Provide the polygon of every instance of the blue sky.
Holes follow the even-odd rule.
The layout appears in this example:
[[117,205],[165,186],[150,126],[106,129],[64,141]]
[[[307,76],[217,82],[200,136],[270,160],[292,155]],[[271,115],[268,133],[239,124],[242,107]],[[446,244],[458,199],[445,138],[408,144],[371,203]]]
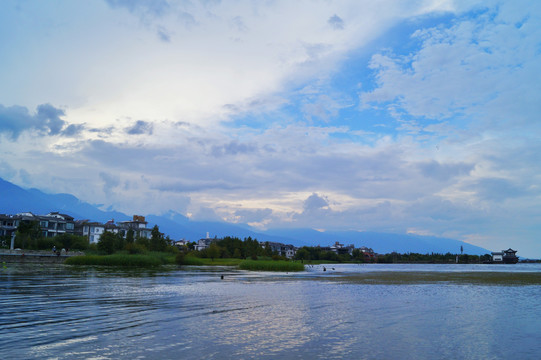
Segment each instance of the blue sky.
[[490,249],[519,248],[519,255],[541,257],[541,189],[540,141],[541,87],[541,6],[535,1],[276,1],[264,2],[242,1],[28,1],[0,1],[0,177],[16,184],[55,193],[69,192],[86,201],[128,213],[163,213],[172,210],[196,220],[216,220],[250,224],[256,228],[301,227],[329,230],[380,231],[451,237]]

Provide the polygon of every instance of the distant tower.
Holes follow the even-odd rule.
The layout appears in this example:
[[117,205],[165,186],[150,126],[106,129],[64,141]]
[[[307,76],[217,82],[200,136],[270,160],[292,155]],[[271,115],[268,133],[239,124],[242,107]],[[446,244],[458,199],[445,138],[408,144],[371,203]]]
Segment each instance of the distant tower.
[[207,231],[206,236],[207,239],[211,237],[209,237],[209,231],[208,233]]

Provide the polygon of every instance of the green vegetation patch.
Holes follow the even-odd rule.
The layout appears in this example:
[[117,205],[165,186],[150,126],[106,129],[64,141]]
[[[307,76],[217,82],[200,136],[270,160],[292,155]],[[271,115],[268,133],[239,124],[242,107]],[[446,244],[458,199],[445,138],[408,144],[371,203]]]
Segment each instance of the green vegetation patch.
[[301,263],[288,261],[265,261],[257,260],[259,261],[251,260],[246,260],[239,263],[239,268],[244,270],[259,271],[275,271],[288,272],[303,271],[305,266]]
[[138,267],[152,267],[161,265],[165,263],[163,259],[157,256],[147,255],[140,255],[115,254],[103,256],[97,255],[76,256],[66,259],[65,264],[72,265],[90,265],[113,266]]
[[484,285],[507,285],[512,286],[541,285],[541,273],[517,272],[368,272],[366,273],[349,275],[335,278],[337,281],[368,284],[391,284],[395,285],[406,284],[429,284],[438,283],[461,284]]
[[198,259],[201,260],[203,264],[204,265],[225,266],[238,266],[238,265],[245,260],[242,259],[230,258],[226,258],[214,259],[214,260],[207,258],[202,258]]
[[195,257],[187,256],[183,258],[181,265],[187,265],[200,266],[205,265],[202,259]]

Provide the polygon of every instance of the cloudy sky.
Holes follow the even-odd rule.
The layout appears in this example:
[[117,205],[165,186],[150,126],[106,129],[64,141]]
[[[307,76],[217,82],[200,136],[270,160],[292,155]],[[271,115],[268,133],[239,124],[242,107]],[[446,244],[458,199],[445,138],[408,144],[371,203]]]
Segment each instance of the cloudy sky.
[[366,0],[338,1],[100,0],[0,1],[0,177],[26,188],[33,187],[52,193],[70,193],[88,202],[127,213],[160,214],[172,210],[196,220],[221,220],[252,225],[257,228],[308,227],[323,230],[366,230],[451,237],[493,250],[515,247],[521,256],[541,256],[541,1]]

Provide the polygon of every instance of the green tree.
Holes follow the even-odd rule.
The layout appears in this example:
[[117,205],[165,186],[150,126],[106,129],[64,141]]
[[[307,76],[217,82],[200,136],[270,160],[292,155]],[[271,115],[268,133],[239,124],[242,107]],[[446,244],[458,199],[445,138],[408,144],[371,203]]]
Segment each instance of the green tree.
[[262,248],[261,248],[257,239],[253,239],[249,237],[244,240],[246,250],[245,255],[248,256],[253,259],[257,259],[257,254],[258,256],[262,252]]
[[125,245],[125,240],[122,234],[121,233],[117,233],[113,235],[115,235],[114,244],[114,250],[116,251],[123,250]]
[[[88,241],[86,237],[72,234],[60,234],[54,237],[54,241],[58,243],[62,248],[69,249],[73,249],[84,250],[88,248]],[[40,248],[49,248],[50,246],[45,247]]]
[[184,263],[185,255],[183,252],[178,252],[175,258],[175,260],[176,264],[181,265]]
[[266,244],[265,245],[264,254],[265,256],[272,257],[273,254],[272,249],[268,241],[264,243]]
[[215,243],[214,242],[210,244],[210,245],[206,250],[207,256],[211,258],[212,262],[214,259],[214,258],[218,258],[220,256],[221,250],[219,246]]
[[36,248],[38,239],[42,237],[41,229],[38,221],[21,221],[17,227],[16,236],[16,246],[23,248]]
[[237,248],[234,250],[233,257],[234,258],[242,259],[243,258],[241,249],[240,248]]
[[130,244],[134,243],[134,230],[131,228],[127,230],[126,237],[126,241],[129,245]]
[[97,246],[99,251],[107,254],[111,254],[114,253],[115,249],[115,244],[116,236],[112,232],[106,231],[100,236],[99,242],[98,240]]
[[306,260],[310,260],[310,253],[306,247],[303,247],[296,252],[295,257],[297,259],[302,261]]
[[150,250],[153,251],[165,251],[165,249],[167,245],[166,241],[163,235],[159,230],[159,229],[158,225],[155,225],[152,230],[151,234],[150,245]]
[[139,235],[137,235],[135,239],[135,244],[139,245],[140,247],[145,249],[145,251],[149,249],[150,247],[150,243],[149,239]]

